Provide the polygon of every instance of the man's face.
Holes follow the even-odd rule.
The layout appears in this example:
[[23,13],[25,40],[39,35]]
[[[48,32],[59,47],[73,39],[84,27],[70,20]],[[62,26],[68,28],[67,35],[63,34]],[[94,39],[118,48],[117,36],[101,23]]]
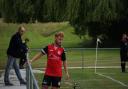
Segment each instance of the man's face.
[[20,35],[22,36],[25,32],[26,31],[24,27],[22,27],[19,31]]
[[61,46],[63,39],[63,37],[62,36],[59,36],[55,37],[55,43],[59,46]]

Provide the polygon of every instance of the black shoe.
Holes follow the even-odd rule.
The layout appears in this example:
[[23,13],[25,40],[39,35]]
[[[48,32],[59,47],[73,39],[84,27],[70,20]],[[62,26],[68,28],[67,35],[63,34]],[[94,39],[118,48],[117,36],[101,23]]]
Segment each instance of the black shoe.
[[26,82],[25,81],[21,81],[20,84],[21,85],[26,85]]
[[11,83],[5,83],[5,86],[13,86],[13,84]]

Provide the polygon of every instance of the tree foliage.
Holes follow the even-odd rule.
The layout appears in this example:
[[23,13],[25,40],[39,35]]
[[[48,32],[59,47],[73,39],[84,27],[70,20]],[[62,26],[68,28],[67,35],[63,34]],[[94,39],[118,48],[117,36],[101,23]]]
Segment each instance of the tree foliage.
[[19,22],[17,23],[25,22],[29,22],[32,17],[33,13],[33,6],[31,0],[4,0],[3,11],[3,16],[6,22]]
[[3,0],[0,0],[0,17],[2,17],[2,10]]
[[99,36],[101,35],[104,36],[109,40],[113,40],[117,42],[118,39],[119,41],[120,34],[125,33],[123,32],[128,32],[128,25],[127,27],[128,21],[128,1],[126,0],[79,0],[79,2],[78,3],[72,2],[73,5],[78,6],[77,12],[71,13],[69,14],[75,14],[75,17],[70,18],[70,22],[75,28],[75,33],[79,36],[83,38],[87,31],[91,37],[93,37],[94,40]]
[[4,4],[3,9],[4,16],[2,17],[4,17],[6,22],[18,22],[20,23],[25,22],[27,23],[32,21],[32,22],[36,21],[36,20],[41,22],[54,21],[64,21],[67,17],[65,13],[66,13],[67,4],[67,0],[4,0]]
[[71,25],[75,28],[75,32],[80,38],[84,38],[86,34],[88,34],[95,40],[97,36],[104,36],[108,39],[115,40],[113,41],[119,40],[120,34],[128,31],[127,28],[128,30],[128,0],[1,0],[4,1],[1,6],[3,8],[1,11],[1,7],[0,8],[0,12],[2,11],[2,16],[6,22],[20,22],[18,23],[27,22],[25,23],[38,21],[41,22],[51,22],[69,21]]

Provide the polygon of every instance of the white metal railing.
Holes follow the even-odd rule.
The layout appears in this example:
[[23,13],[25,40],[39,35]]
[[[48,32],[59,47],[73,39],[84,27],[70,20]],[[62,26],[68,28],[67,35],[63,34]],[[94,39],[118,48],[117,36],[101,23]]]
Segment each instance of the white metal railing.
[[31,65],[29,63],[29,53],[26,54],[27,58],[26,69],[26,75],[27,85],[27,89],[39,89],[39,87],[37,83],[37,80],[35,78],[34,74],[33,74]]

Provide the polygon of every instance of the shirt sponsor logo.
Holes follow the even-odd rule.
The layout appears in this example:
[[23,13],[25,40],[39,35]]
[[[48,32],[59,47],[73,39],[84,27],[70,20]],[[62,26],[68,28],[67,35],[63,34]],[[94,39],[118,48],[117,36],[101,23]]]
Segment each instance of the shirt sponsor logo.
[[51,50],[49,51],[53,51],[55,50]]
[[56,55],[52,53],[49,54],[49,59],[59,60],[59,57]]
[[58,55],[61,55],[61,51],[58,51]]

